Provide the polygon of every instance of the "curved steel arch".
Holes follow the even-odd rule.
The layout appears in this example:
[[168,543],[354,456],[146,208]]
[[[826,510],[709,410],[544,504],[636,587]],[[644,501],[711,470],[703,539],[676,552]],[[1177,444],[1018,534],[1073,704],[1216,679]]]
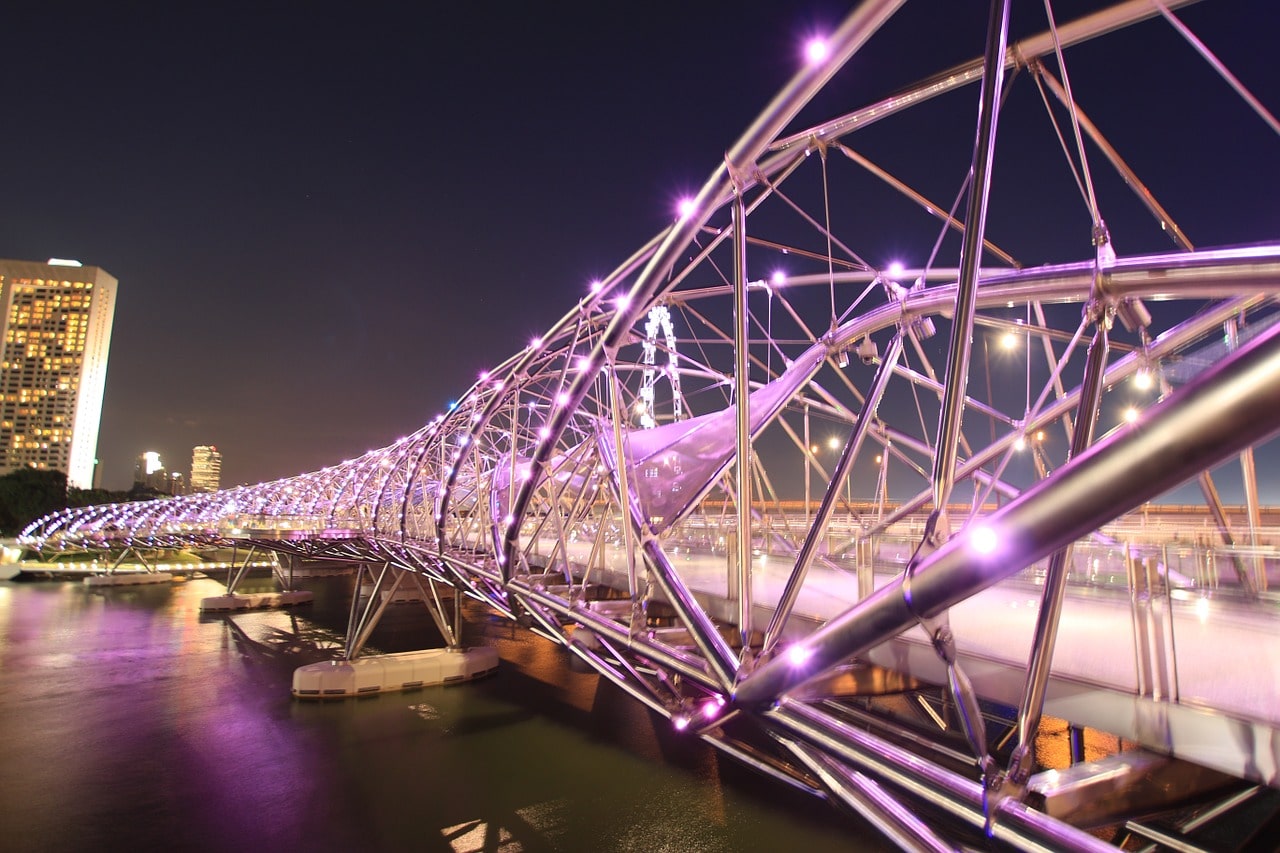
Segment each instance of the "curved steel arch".
[[[448,582],[561,643],[639,701],[737,759],[793,786],[836,799],[871,817],[904,846],[928,849],[964,841],[910,820],[909,808],[937,808],[1018,848],[1096,849],[1097,839],[1025,805],[1033,768],[986,743],[977,698],[1011,706],[1022,721],[1038,719],[1046,692],[1058,713],[1253,783],[1277,786],[1280,773],[1261,753],[1280,730],[1274,684],[1261,705],[1235,701],[1228,684],[1160,674],[1162,665],[1193,662],[1170,653],[1181,600],[1230,598],[1273,634],[1274,533],[1263,527],[1257,489],[1263,446],[1278,430],[1280,244],[1195,251],[1163,207],[1148,205],[1184,251],[1114,257],[1131,224],[1112,221],[1102,251],[1088,240],[1052,265],[1026,266],[992,223],[985,256],[1004,266],[974,267],[974,348],[966,387],[946,381],[944,339],[971,333],[953,322],[966,289],[964,265],[936,266],[938,232],[965,228],[920,191],[852,149],[851,137],[981,76],[982,62],[945,70],[909,90],[810,128],[790,128],[791,121],[899,4],[866,2],[833,36],[831,62],[802,70],[731,149],[685,216],[639,249],[531,345],[479,378],[444,415],[387,447],[310,474],[209,495],[54,513],[23,531],[23,540],[47,549],[250,541],[288,551],[304,541]],[[1199,484],[1206,536],[1252,544],[1188,583],[1175,579],[1168,542],[1126,525],[1125,515],[1187,479]],[[1042,673],[1035,659],[1052,659],[1057,635],[1083,642],[1081,630],[1060,614],[1085,601],[1115,599],[1135,627],[1107,639],[1133,648],[1134,676],[1084,672],[1061,660]],[[937,685],[967,738],[904,727],[865,689],[840,685],[868,661]],[[661,303],[674,321],[682,421],[642,429],[636,412],[645,388],[644,315]],[[916,210],[902,223],[903,245],[916,246],[915,269],[871,268],[859,238],[873,191],[905,197]],[[1041,623],[1018,639],[983,635],[965,613],[988,612],[1002,589],[1040,598]],[[1135,0],[1058,29],[1064,47],[1162,13],[1156,4]],[[1210,471],[1238,458],[1244,517],[1228,518]],[[1007,50],[1008,66],[1025,68],[1053,50],[1053,38],[1039,35]],[[938,457],[956,456],[951,507],[935,507]],[[943,426],[949,399],[965,411],[950,447]],[[1209,731],[1235,746],[1205,751],[1192,741]],[[1063,699],[1067,686],[1087,686],[1093,707]],[[1132,425],[1118,415],[1139,398],[1146,408]],[[1099,564],[1122,578],[1112,585],[1095,580]],[[1138,375],[1154,377],[1153,391],[1133,390]],[[949,509],[949,530],[924,514]],[[732,477],[744,444],[749,450],[741,478]],[[1138,722],[1116,729],[1117,707]],[[914,752],[898,745],[906,734],[923,742]],[[1081,422],[1107,434],[1091,443]],[[863,210],[831,203],[856,196]],[[1145,646],[1142,630],[1167,632]]]

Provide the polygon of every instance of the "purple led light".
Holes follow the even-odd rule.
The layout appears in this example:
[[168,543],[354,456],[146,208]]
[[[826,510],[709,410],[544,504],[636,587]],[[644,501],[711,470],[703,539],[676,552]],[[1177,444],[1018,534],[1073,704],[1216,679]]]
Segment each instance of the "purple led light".
[[980,554],[986,555],[995,551],[998,546],[999,542],[997,535],[991,528],[984,526],[980,526],[975,528],[970,536],[970,543],[973,550]]
[[807,43],[805,47],[805,56],[807,61],[811,64],[819,64],[826,61],[830,54],[829,47],[825,39],[819,38],[812,38]]
[[803,666],[809,659],[813,653],[812,649],[803,645],[798,644],[790,646],[787,652],[787,660],[794,666]]
[[888,273],[891,278],[896,279],[901,278],[904,273],[905,269],[904,265],[898,261],[893,261],[888,268]]
[[776,270],[771,277],[771,283],[775,286],[784,286],[787,282],[787,277],[786,273],[780,270]]
[[673,725],[676,731],[681,732],[685,731],[688,727],[690,723],[689,717],[685,714],[681,713],[674,716],[672,718]]
[[679,201],[677,208],[678,214],[681,221],[685,220],[692,216],[696,209],[694,200],[689,198],[684,198]]

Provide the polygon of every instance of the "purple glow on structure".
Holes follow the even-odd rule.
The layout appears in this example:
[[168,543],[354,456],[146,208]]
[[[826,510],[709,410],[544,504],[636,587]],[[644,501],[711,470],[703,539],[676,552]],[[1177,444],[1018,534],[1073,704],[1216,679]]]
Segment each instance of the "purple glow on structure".
[[976,527],[970,537],[970,543],[973,550],[980,554],[990,554],[995,551],[998,545],[998,538],[995,532],[988,527],[984,526]]
[[674,716],[672,718],[673,725],[676,731],[685,731],[688,727],[690,723],[689,717],[682,713]]
[[805,56],[807,61],[811,64],[819,64],[827,60],[830,54],[829,47],[825,39],[821,38],[812,38],[807,43],[805,47]]
[[557,395],[556,402],[562,406],[569,402],[569,394],[566,392],[562,392]]
[[540,337],[536,337],[531,340],[530,345],[531,348],[536,349],[540,348],[543,343],[543,339]]
[[599,280],[593,280],[590,285],[590,292],[593,294],[598,293],[603,287],[603,282]]
[[482,382],[488,381],[490,377],[490,372],[486,370],[479,373],[479,380]]
[[550,437],[551,431],[549,427],[543,426],[539,431],[539,437],[543,439]]
[[677,208],[678,214],[681,221],[685,220],[692,216],[696,209],[694,200],[689,198],[684,198],[679,201]]
[[803,645],[798,644],[790,646],[787,652],[788,661],[794,666],[803,666],[809,659],[813,653],[812,649]]
[[780,270],[776,270],[771,277],[771,283],[775,286],[784,286],[787,282],[787,277],[786,273]]
[[891,278],[896,279],[901,278],[905,271],[904,265],[898,261],[893,261],[888,268],[888,273]]
[[623,310],[627,308],[630,302],[630,298],[628,294],[624,294],[617,297],[615,301],[615,305],[619,310]]

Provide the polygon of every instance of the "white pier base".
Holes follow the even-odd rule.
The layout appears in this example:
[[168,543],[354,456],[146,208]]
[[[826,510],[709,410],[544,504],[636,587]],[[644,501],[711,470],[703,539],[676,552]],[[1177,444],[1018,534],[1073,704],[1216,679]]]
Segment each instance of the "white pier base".
[[174,576],[167,572],[124,572],[115,574],[90,576],[83,579],[83,584],[88,587],[104,587],[151,584],[170,583]]
[[211,597],[202,599],[200,605],[201,612],[213,612],[284,607],[313,602],[314,595],[309,589],[280,592],[240,594],[235,594]]
[[462,650],[434,649],[358,658],[350,661],[331,661],[305,665],[294,671],[292,693],[295,697],[325,699],[368,695],[436,685],[459,683],[489,675],[498,668],[497,651],[487,646]]

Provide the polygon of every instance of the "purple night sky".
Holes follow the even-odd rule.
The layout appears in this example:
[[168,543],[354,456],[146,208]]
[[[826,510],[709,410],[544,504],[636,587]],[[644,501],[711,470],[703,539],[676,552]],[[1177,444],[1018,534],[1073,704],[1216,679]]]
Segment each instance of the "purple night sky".
[[[188,470],[192,445],[212,443],[224,453],[223,485],[261,481],[317,469],[393,441],[434,417],[485,368],[524,346],[569,308],[587,286],[669,222],[676,198],[700,185],[732,142],[791,76],[808,36],[832,27],[846,12],[838,2],[547,4],[316,3],[99,5],[32,3],[6,9],[5,146],[0,257],[40,260],[56,255],[103,267],[120,280],[99,449],[104,487],[128,488],[137,454],[157,449],[170,470]],[[906,85],[925,71],[980,55],[986,4],[917,3],[890,27],[918,34],[911,50],[871,48],[806,115],[809,120],[864,104],[856,75],[875,73]],[[1271,30],[1256,21],[1276,14],[1264,0],[1225,0],[1179,13],[1275,111],[1280,111],[1271,53],[1235,49]],[[1232,203],[1232,180],[1280,184],[1280,175],[1246,173],[1254,142],[1242,138],[1239,163],[1225,165],[1217,215],[1198,227],[1203,244],[1275,238],[1280,229],[1275,211],[1239,210]],[[1188,136],[1216,131],[1188,91]],[[1117,73],[1161,75],[1138,57],[1117,57]],[[1054,5],[1061,21],[1100,5],[1079,0]],[[903,143],[928,157],[927,134]],[[1143,104],[1132,104],[1131,121],[1144,121]]]

